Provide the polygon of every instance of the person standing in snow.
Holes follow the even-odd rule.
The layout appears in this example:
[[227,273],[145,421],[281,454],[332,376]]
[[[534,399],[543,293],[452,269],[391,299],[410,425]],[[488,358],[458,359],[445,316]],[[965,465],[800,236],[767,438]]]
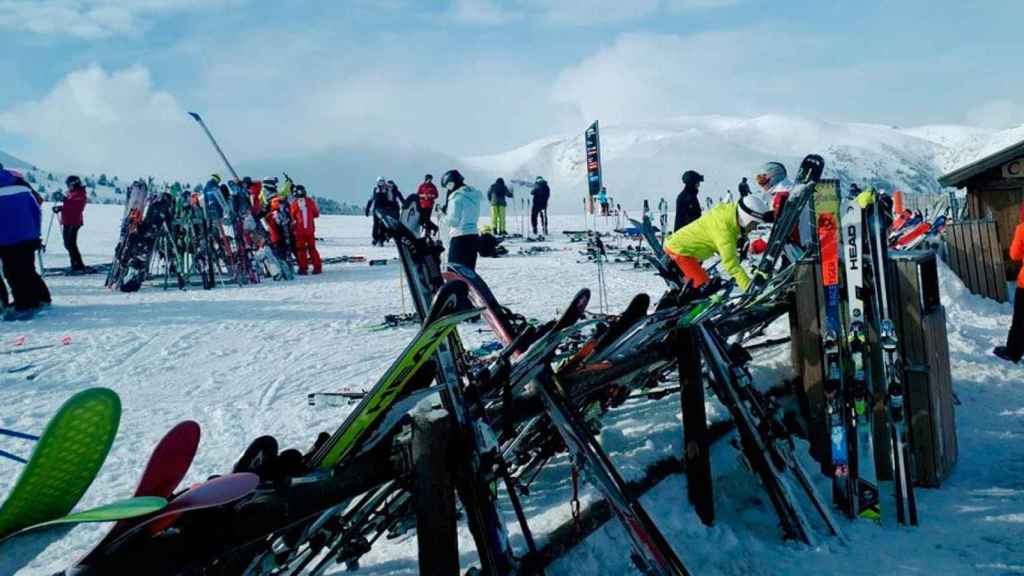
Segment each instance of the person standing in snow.
[[307,274],[310,261],[312,265],[312,273],[316,275],[322,273],[322,261],[317,249],[315,239],[315,219],[319,217],[319,211],[318,206],[314,199],[307,196],[306,188],[302,185],[295,185],[292,189],[294,198],[290,204],[290,210],[295,240],[295,252],[300,275]]
[[445,211],[450,237],[448,252],[448,262],[461,264],[471,269],[475,269],[478,253],[477,245],[479,237],[478,221],[482,199],[482,192],[464,183],[464,178],[457,169],[448,170],[442,177],[441,184],[448,194],[448,200]]
[[[998,346],[993,350],[993,354],[1002,359],[1018,364],[1024,355],[1024,268],[1022,268],[1017,276],[1011,325],[1004,346]],[[1012,261],[1019,262],[1024,262],[1024,205],[1021,205],[1020,220],[1015,229],[1014,236],[1009,251],[1009,255]]]
[[507,234],[506,217],[507,198],[514,197],[512,192],[506,185],[503,179],[499,177],[490,187],[487,194],[488,200],[491,206],[491,217],[492,227],[495,235],[503,236]]
[[78,233],[84,222],[83,214],[87,200],[86,190],[80,178],[75,175],[71,175],[66,180],[67,191],[64,196],[64,200],[61,205],[53,207],[53,212],[60,215],[60,221],[64,246],[68,252],[70,260],[70,268],[72,273],[81,273],[87,271],[77,244]]
[[378,177],[370,198],[366,205],[365,214],[368,218],[371,214],[373,218],[372,239],[373,246],[383,246],[386,240],[386,236],[384,228],[377,215],[378,210],[385,213],[389,213],[390,197],[390,193],[386,180],[382,177]]
[[437,187],[432,182],[433,176],[430,174],[426,174],[422,183],[418,186],[416,194],[420,218],[420,222],[427,236],[438,233],[438,227],[433,222],[431,217],[433,212],[436,201],[439,195]]
[[[786,167],[779,162],[772,161],[764,164],[755,176],[755,180],[762,191],[768,195],[774,215],[776,219],[780,216],[794,186],[793,182],[788,179]],[[794,231],[790,241],[806,247],[810,244],[815,234],[814,219],[810,205],[808,203],[799,219],[798,224]]]
[[751,191],[746,177],[743,177],[738,185],[738,189],[741,199],[751,194]]
[[13,308],[5,311],[3,320],[21,320],[30,318],[36,309],[49,304],[51,300],[48,288],[35,269],[35,253],[41,246],[42,217],[40,204],[33,189],[21,176],[0,167],[0,262],[13,299]]
[[773,215],[764,200],[752,195],[733,203],[725,202],[717,205],[695,221],[676,231],[666,239],[664,246],[665,252],[675,262],[694,288],[700,288],[709,282],[709,276],[700,264],[717,253],[720,257],[721,267],[734,279],[741,290],[746,291],[752,281],[741,265],[738,252],[741,236],[746,236],[760,223],[774,221]]
[[538,218],[541,222],[543,235],[548,235],[548,225],[547,208],[551,192],[548,184],[543,177],[538,176],[531,191],[532,200],[531,217],[531,224],[534,236],[538,234]]
[[678,195],[676,201],[674,226],[673,231],[677,231],[694,221],[700,218],[702,214],[702,209],[698,198],[699,188],[704,179],[704,176],[693,170],[688,170],[682,174],[683,189]]
[[608,216],[610,212],[609,205],[610,200],[607,194],[606,187],[602,186],[597,196],[597,200],[600,207],[601,215]]

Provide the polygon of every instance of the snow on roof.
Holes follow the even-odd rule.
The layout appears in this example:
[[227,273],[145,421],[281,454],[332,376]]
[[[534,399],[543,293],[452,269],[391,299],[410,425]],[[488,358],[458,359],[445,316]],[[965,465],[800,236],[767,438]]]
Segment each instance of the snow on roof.
[[938,179],[943,186],[961,187],[967,180],[994,167],[1024,155],[1024,125],[1017,128],[999,132],[989,137],[975,141],[963,147],[952,160],[951,165],[955,167],[950,170]]

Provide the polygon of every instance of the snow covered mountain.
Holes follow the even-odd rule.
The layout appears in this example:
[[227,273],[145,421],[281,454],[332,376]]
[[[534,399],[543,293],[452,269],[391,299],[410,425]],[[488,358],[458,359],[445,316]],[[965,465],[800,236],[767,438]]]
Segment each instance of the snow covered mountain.
[[[735,189],[741,177],[750,177],[763,161],[779,160],[792,170],[806,153],[821,153],[827,161],[826,176],[912,192],[933,193],[942,190],[936,179],[950,169],[1024,138],[1024,127],[1000,132],[964,126],[927,126],[908,129],[872,124],[819,121],[793,116],[770,115],[751,118],[724,116],[687,116],[654,123],[602,126],[601,139],[605,183],[611,196],[626,207],[637,207],[642,201],[674,196],[680,186],[680,174],[691,168],[706,175],[702,191],[715,198]],[[503,177],[529,181],[541,174],[552,183],[554,210],[575,210],[586,193],[583,133],[546,138],[502,154],[463,158],[464,164],[484,178]]]
[[32,168],[31,164],[7,153],[0,150],[0,165],[2,165],[6,168],[10,168],[20,170],[26,170]]

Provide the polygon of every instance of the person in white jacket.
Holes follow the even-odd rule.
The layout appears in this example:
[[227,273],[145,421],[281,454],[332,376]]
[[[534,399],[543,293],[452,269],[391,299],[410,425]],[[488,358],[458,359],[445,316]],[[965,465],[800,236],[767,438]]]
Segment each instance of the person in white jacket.
[[478,252],[477,247],[479,236],[478,222],[483,195],[480,191],[466,184],[459,170],[448,170],[442,177],[441,185],[447,192],[447,200],[443,209],[449,229],[450,240],[448,250],[448,262],[460,264],[475,270]]

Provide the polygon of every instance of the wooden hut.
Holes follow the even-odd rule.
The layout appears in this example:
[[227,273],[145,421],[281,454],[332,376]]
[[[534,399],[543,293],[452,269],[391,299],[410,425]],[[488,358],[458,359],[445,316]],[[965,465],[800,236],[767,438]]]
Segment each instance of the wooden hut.
[[1006,264],[1007,281],[1013,279],[1019,266],[1009,260],[1008,253],[1016,225],[1021,221],[1020,209],[1024,199],[1024,140],[992,154],[965,165],[939,178],[939,183],[945,186],[967,189],[968,217],[972,219],[992,218],[996,224],[1003,260]]

